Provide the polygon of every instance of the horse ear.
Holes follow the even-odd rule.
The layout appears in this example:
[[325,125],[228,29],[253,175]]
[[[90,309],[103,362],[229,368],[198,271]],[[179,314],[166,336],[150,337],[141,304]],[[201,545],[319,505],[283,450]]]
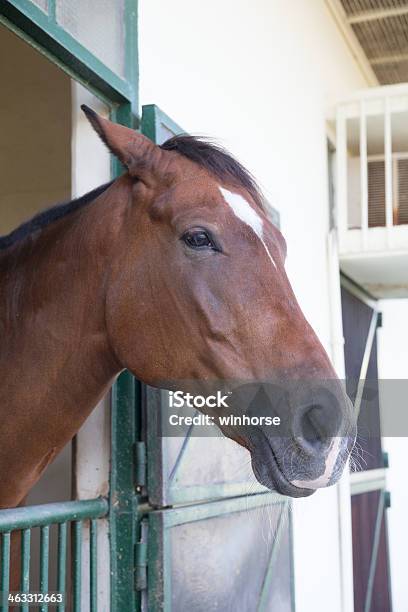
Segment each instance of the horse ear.
[[108,148],[121,162],[127,168],[131,175],[136,176],[142,180],[146,179],[148,175],[153,171],[153,167],[158,155],[162,150],[143,135],[136,131],[119,124],[116,124],[102,117],[86,105],[81,105],[81,108],[94,129]]

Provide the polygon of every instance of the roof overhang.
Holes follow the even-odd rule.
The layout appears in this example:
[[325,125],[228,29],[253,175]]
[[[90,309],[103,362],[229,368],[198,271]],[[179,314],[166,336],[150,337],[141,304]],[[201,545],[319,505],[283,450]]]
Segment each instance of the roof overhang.
[[366,58],[377,81],[380,85],[408,82],[408,0],[327,0],[330,7],[336,14],[337,19],[342,21],[343,29],[348,30],[349,35],[358,43]]

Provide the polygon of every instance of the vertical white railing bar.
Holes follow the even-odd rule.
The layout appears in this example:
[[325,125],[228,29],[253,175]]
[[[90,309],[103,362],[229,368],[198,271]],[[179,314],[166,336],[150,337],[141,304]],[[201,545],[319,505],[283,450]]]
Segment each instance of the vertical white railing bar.
[[367,245],[368,219],[368,178],[367,155],[367,119],[365,110],[365,101],[362,99],[360,103],[360,185],[361,207],[361,220],[362,242],[363,249],[365,249]]
[[385,166],[385,205],[387,236],[387,242],[390,247],[391,229],[393,225],[393,179],[392,172],[393,168],[392,151],[392,130],[390,106],[390,101],[388,97],[386,97],[384,103],[384,144]]
[[346,118],[343,107],[339,106],[337,110],[336,121],[336,166],[335,199],[336,215],[340,249],[342,242],[344,245],[348,224],[347,179],[347,129]]

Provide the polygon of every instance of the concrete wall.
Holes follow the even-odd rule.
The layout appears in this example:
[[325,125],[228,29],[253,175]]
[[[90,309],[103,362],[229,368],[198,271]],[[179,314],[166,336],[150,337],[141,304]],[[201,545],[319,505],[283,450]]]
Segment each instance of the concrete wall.
[[[327,254],[328,208],[326,111],[336,98],[368,85],[330,15],[324,0],[288,2],[284,0],[210,0],[204,3],[192,3],[188,1],[140,0],[140,49],[141,103],[156,103],[187,131],[216,137],[256,175],[273,205],[281,212],[282,229],[289,247],[287,268],[297,295],[306,314],[326,346],[330,351],[331,333]],[[313,611],[341,610],[341,586],[338,501],[336,489],[332,488],[294,503],[295,583],[297,612]]]

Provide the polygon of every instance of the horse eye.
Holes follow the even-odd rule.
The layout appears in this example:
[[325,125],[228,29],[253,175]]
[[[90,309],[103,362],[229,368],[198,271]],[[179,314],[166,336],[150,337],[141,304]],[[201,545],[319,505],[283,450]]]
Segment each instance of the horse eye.
[[182,240],[190,247],[196,249],[200,249],[209,248],[216,249],[215,245],[208,233],[204,230],[194,230],[186,232],[182,237]]

